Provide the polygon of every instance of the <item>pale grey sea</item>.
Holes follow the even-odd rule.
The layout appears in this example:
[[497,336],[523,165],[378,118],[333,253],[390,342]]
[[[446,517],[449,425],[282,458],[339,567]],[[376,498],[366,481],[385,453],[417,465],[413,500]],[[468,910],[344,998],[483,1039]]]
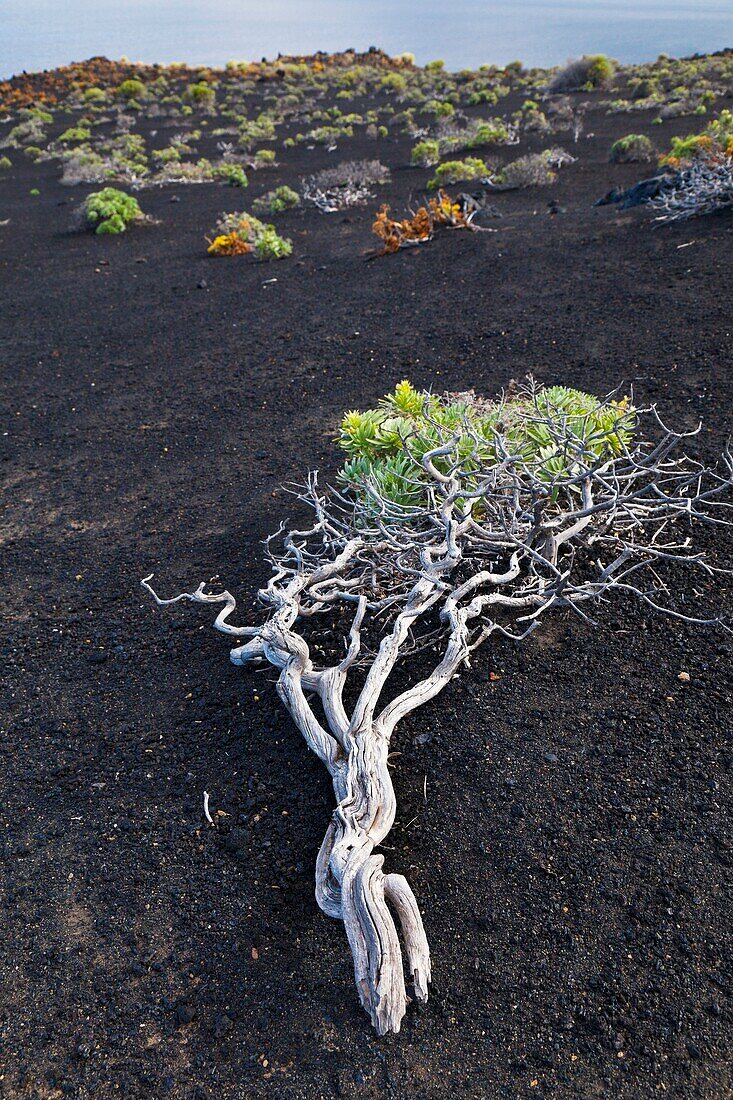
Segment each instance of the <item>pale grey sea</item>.
[[51,67],[98,54],[154,62],[184,61],[195,64],[220,65],[231,59],[258,59],[283,54],[379,46],[391,53],[411,51],[421,63],[441,57],[450,70],[518,59],[529,65],[552,65],[586,52],[604,52],[626,63],[653,59],[661,52],[679,56],[733,46],[733,0],[516,0],[512,3],[488,0],[420,0],[416,4],[395,0],[117,0],[0,0],[0,76]]

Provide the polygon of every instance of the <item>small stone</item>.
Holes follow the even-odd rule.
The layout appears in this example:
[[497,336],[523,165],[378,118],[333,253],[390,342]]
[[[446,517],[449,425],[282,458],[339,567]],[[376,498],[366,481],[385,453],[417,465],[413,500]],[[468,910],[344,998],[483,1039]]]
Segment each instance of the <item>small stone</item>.
[[522,819],[526,817],[526,812],[525,808],[521,802],[517,802],[511,805],[510,814],[513,818]]
[[231,1029],[233,1025],[233,1022],[229,1016],[225,1013],[216,1016],[214,1032],[216,1038],[219,1039],[223,1038]]
[[680,671],[678,675],[678,679],[683,682],[690,682],[691,677],[689,673],[685,671]]
[[555,754],[550,752],[546,752],[543,757],[544,761],[548,763],[555,764],[559,762],[559,757]]
[[201,279],[197,284],[197,288],[200,289],[206,289],[208,288],[208,284],[206,280],[205,279]]
[[107,659],[107,653],[103,651],[94,651],[94,652],[87,654],[87,661],[91,664],[99,664],[104,663]]
[[174,195],[170,198],[170,202],[173,203],[180,203],[181,200],[179,196]]
[[196,1009],[191,1005],[185,1002],[181,1002],[176,1006],[175,1013],[175,1018],[178,1026],[186,1025],[192,1022],[196,1016]]

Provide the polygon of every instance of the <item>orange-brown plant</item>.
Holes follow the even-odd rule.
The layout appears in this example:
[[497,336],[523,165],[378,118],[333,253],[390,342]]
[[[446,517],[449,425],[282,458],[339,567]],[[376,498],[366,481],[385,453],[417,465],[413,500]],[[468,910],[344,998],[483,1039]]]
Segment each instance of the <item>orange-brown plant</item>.
[[372,229],[384,245],[379,254],[383,255],[396,252],[402,248],[423,243],[432,239],[436,227],[443,226],[450,228],[477,228],[471,224],[476,210],[470,210],[466,201],[452,199],[444,190],[440,190],[437,196],[429,199],[426,205],[420,206],[410,218],[399,220],[389,217],[389,206],[383,205],[377,213]]

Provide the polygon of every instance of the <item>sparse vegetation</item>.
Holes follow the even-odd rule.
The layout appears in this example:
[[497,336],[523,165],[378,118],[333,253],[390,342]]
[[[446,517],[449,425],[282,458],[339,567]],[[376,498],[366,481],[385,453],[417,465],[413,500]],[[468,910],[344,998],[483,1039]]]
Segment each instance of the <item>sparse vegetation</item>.
[[292,242],[279,236],[273,226],[264,223],[253,215],[243,212],[223,215],[217,224],[208,243],[208,254],[215,256],[228,256],[243,255],[254,252],[260,260],[283,259],[292,253]]

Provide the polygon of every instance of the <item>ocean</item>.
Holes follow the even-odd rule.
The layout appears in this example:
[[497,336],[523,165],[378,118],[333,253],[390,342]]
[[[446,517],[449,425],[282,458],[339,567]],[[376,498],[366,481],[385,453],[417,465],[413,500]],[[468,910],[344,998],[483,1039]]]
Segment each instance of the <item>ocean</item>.
[[676,57],[733,46],[733,0],[516,0],[512,3],[477,0],[422,0],[415,4],[389,0],[231,0],[9,0],[0,0],[0,76],[52,67],[98,55],[150,62],[220,65],[231,59],[250,60],[285,53],[306,53],[378,46],[390,53],[412,52],[420,64],[440,57],[451,70],[519,59],[526,65],[550,66],[586,52],[603,52],[627,64],[653,59],[662,51]]

